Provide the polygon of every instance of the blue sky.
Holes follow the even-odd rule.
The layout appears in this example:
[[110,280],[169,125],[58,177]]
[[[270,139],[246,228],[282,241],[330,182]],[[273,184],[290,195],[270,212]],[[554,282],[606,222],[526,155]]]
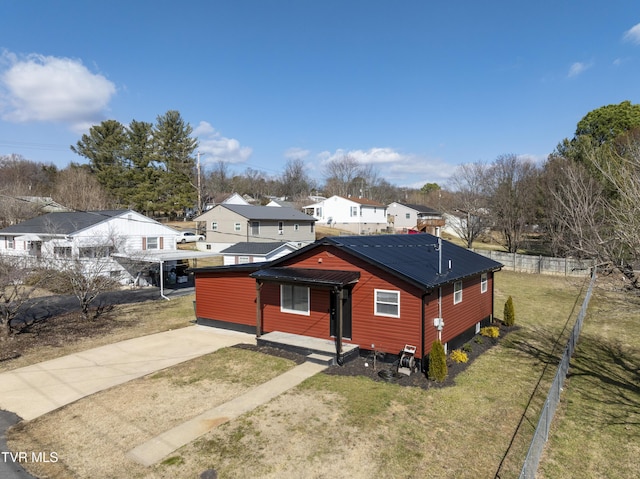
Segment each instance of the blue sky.
[[200,141],[201,160],[205,166],[223,160],[235,171],[256,170],[279,176],[289,158],[303,159],[311,177],[322,181],[324,163],[348,154],[363,163],[374,163],[379,175],[395,185],[418,187],[430,181],[444,185],[458,164],[493,160],[501,154],[518,154],[542,162],[562,139],[573,136],[577,122],[592,109],[626,100],[640,102],[640,1],[490,1],[266,0],[172,1],[0,0],[0,155],[16,153],[34,161],[51,162],[60,167],[85,160],[69,150],[91,126],[109,118],[127,124],[132,120],[153,122],[168,110],[178,110]]

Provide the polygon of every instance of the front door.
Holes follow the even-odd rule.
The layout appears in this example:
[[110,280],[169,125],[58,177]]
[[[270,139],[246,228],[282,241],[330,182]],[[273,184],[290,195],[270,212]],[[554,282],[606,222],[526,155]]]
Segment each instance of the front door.
[[[346,339],[351,339],[352,335],[352,301],[351,288],[344,289],[345,294],[342,303],[342,318],[343,322],[342,337]],[[340,293],[332,291],[330,295],[330,334],[332,337],[336,337],[338,333],[339,310],[338,309]]]

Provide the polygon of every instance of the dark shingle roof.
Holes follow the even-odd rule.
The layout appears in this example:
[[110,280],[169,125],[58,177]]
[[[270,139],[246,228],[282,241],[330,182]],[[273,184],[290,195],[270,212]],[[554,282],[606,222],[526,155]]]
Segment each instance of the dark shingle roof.
[[422,214],[441,215],[441,213],[429,207],[423,205],[419,205],[399,202],[398,204],[414,210]]
[[222,254],[242,254],[261,255],[265,255],[286,244],[285,242],[239,242],[221,251]]
[[292,208],[286,207],[271,207],[263,206],[241,205],[224,204],[220,206],[228,209],[250,220],[277,220],[284,221],[288,220],[293,221],[300,221],[313,222],[317,220],[313,217],[305,214]]
[[0,230],[0,235],[25,234],[61,234],[68,235],[100,223],[114,217],[127,213],[130,210],[107,210],[105,211],[73,212],[57,212],[46,214]]

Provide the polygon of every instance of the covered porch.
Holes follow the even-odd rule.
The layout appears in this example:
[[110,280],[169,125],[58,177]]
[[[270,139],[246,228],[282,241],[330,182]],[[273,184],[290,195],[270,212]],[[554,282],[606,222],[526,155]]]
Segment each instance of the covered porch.
[[[334,341],[278,331],[266,333],[257,338],[257,345],[263,346],[275,347],[307,356],[307,360],[324,364],[333,365],[337,364],[336,359],[336,345]],[[359,354],[359,346],[355,344],[342,343],[342,356],[345,362],[355,359]]]

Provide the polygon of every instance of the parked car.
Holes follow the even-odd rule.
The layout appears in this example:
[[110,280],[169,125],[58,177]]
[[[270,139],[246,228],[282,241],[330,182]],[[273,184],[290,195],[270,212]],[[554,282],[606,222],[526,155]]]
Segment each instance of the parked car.
[[192,231],[184,231],[180,233],[176,239],[177,242],[183,244],[189,242],[204,241],[205,239],[206,238],[202,235],[198,235]]

